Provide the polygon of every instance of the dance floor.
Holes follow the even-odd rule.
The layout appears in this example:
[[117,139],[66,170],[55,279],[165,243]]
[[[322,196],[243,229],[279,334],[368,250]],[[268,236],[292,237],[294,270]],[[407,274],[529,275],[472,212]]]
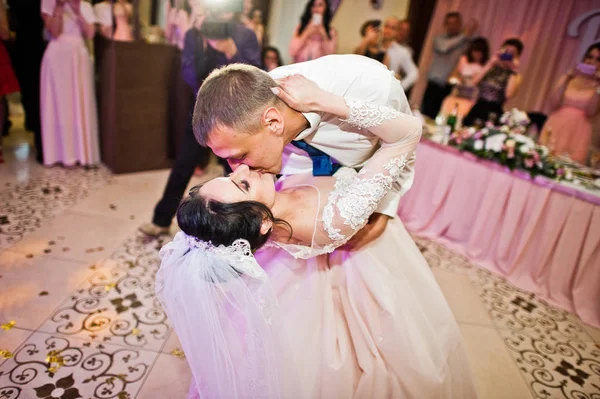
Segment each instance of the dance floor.
[[[168,171],[162,171],[114,176],[104,168],[89,170],[81,169],[43,168],[30,159],[27,134],[16,129],[5,143],[6,164],[0,165],[0,325],[0,398],[185,398],[190,378],[185,358],[169,322],[154,296],[154,277],[159,265],[158,250],[168,238],[150,241],[137,232],[137,227],[151,217],[152,210],[164,187]],[[555,308],[471,263],[437,243],[416,237],[416,241],[429,262],[462,330],[481,398],[600,398],[600,331],[585,325],[574,315]]]

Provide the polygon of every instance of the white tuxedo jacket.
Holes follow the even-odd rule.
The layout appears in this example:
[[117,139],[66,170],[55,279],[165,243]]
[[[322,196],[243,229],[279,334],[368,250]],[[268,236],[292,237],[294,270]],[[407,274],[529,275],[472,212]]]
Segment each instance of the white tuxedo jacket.
[[[401,84],[383,64],[369,58],[357,55],[330,55],[311,61],[280,67],[268,73],[275,79],[295,74],[300,74],[317,83],[320,88],[346,98],[353,98],[389,106],[406,114],[411,114],[410,107]],[[303,140],[332,157],[344,167],[361,168],[379,147],[380,138],[366,129],[359,130],[342,121],[335,115],[324,113],[304,113],[311,126],[299,134],[295,140]],[[390,192],[382,202],[377,211],[392,217],[396,216],[400,198],[411,186],[414,178],[414,158],[413,158]],[[290,144],[284,148],[282,174],[287,175],[312,172],[312,161],[306,152]]]

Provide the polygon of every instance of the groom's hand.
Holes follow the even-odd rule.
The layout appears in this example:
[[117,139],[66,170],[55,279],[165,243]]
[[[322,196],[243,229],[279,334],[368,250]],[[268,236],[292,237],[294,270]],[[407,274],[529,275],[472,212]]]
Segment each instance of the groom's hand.
[[359,231],[353,237],[342,249],[355,251],[360,249],[379,238],[383,233],[389,220],[389,216],[378,213],[374,213],[369,220],[369,222]]

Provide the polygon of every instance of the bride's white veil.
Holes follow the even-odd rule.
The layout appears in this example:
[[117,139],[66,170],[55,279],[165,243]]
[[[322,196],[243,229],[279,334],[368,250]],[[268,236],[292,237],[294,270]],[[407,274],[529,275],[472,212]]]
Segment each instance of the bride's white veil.
[[156,278],[156,293],[170,320],[180,341],[201,398],[279,398],[283,396],[283,375],[286,371],[282,337],[272,327],[272,322],[277,316],[277,300],[266,274],[253,257],[249,243],[244,240],[238,240],[229,247],[217,247],[179,232],[171,243],[164,246],[160,252],[162,262]]

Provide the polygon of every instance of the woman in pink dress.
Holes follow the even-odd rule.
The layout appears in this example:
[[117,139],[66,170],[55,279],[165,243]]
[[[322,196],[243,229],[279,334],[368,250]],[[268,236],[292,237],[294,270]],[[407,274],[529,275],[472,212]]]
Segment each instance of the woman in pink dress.
[[300,23],[296,28],[294,35],[289,47],[289,52],[295,62],[302,62],[318,58],[335,53],[337,48],[337,32],[330,25],[332,16],[328,1],[326,0],[310,0],[306,7]]
[[176,46],[181,50],[183,50],[184,40],[186,32],[192,27],[192,22],[190,17],[192,12],[191,6],[187,0],[175,0],[171,7],[170,7],[167,19],[167,26],[165,30],[165,35],[169,43]]
[[597,114],[600,103],[600,58],[600,43],[597,43],[588,48],[582,63],[570,70],[567,74],[560,78],[552,94],[552,100],[556,109],[550,116],[546,123],[540,140],[542,144],[548,145],[554,154],[567,156],[573,160],[583,164],[587,163],[592,137],[592,127],[590,119]]
[[[130,22],[133,13],[132,6],[127,0],[118,0],[112,5],[110,1],[104,1],[95,5],[94,4],[94,9],[96,20],[100,27],[100,32],[104,37],[118,41],[133,41],[133,34]],[[116,27],[113,32],[113,16]]]
[[41,114],[44,160],[45,166],[60,163],[66,166],[73,166],[78,163],[85,165],[94,165],[100,163],[96,101],[94,93],[93,65],[85,44],[85,39],[91,39],[94,35],[95,16],[91,4],[80,0],[42,0],[41,10],[46,30],[50,33],[51,39],[44,54],[41,71]]

